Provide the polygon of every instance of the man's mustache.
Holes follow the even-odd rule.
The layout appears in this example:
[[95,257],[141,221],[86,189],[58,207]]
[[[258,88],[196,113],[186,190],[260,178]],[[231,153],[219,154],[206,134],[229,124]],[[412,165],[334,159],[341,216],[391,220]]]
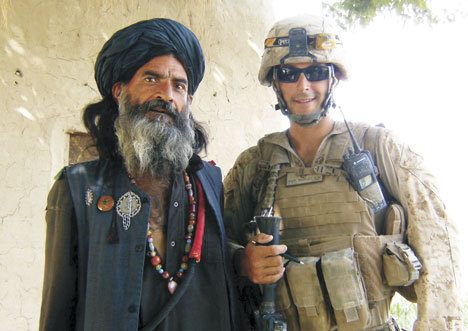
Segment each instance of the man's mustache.
[[155,99],[143,103],[143,104],[137,106],[136,109],[137,112],[142,115],[152,111],[161,112],[166,114],[170,116],[175,121],[179,119],[180,115],[177,111],[175,105],[162,99]]

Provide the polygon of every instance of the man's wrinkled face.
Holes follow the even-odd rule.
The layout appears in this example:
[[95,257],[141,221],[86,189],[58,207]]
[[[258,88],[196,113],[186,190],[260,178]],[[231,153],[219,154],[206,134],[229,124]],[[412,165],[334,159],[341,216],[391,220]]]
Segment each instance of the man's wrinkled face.
[[[191,102],[191,97],[188,93],[188,80],[187,75],[183,66],[172,54],[168,55],[158,56],[153,58],[137,70],[129,82],[125,85],[128,101],[132,104],[143,104],[149,101],[160,100],[172,105],[173,110],[181,114]],[[163,121],[168,121],[172,120],[171,116],[167,113],[166,109],[161,108],[159,104],[155,103],[147,113],[148,118]],[[112,91],[114,98],[118,101],[122,92],[123,83],[119,82],[114,84]],[[189,113],[184,113],[184,116],[188,117]]]

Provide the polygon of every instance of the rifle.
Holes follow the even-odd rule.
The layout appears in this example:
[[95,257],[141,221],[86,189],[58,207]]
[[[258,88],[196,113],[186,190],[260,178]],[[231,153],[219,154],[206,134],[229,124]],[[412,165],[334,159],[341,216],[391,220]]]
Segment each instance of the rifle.
[[[254,331],[287,331],[287,325],[281,314],[277,312],[275,304],[277,283],[271,284],[263,285],[263,298],[259,308],[254,311],[255,324]],[[279,227],[281,219],[280,217],[270,216],[255,216],[253,222],[257,224],[259,230],[263,233],[272,235],[273,237],[272,241],[264,245],[274,245],[279,244]]]

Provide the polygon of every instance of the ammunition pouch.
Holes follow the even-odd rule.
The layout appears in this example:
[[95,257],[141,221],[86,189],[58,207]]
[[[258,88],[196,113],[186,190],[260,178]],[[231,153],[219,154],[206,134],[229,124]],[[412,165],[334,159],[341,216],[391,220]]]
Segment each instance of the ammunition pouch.
[[[383,270],[385,277],[385,282],[390,286],[397,286],[397,291],[410,302],[417,302],[417,297],[414,288],[410,279],[413,278],[417,279],[416,270],[419,272],[420,267],[420,263],[416,262],[417,258],[412,251],[410,252],[403,248],[403,252],[399,252],[400,249],[393,244],[389,243],[387,248],[385,248],[382,256],[383,266]],[[386,217],[386,229],[385,233],[388,235],[393,235],[397,234],[404,235],[406,232],[407,224],[403,207],[399,204],[393,203],[387,208]],[[399,243],[404,242],[403,238],[394,241]],[[409,256],[407,261],[405,259],[405,255]],[[408,260],[412,262],[408,265]]]
[[[289,293],[289,291],[285,275],[278,281],[276,302],[276,308],[278,312],[282,314],[282,315],[287,321],[288,331],[301,330],[298,324],[298,317],[297,310],[292,303],[292,299]],[[291,323],[295,323],[292,326]]]
[[409,246],[400,242],[387,243],[383,257],[383,269],[386,281],[389,286],[408,286],[414,283],[419,277],[422,266],[419,260]]
[[[366,236],[360,235],[355,235],[353,238],[353,247],[356,253],[360,268],[361,275],[364,282],[369,302],[378,302],[389,298],[393,293],[394,289],[389,287],[385,280],[383,273],[383,261],[382,257],[384,254],[385,248],[388,243],[402,240],[402,235],[396,235]],[[380,323],[382,323],[388,319],[385,315]]]
[[362,280],[356,255],[353,249],[349,248],[338,251],[327,253],[321,258],[321,263],[324,279],[328,292],[331,304],[333,308],[337,325],[339,330],[354,330],[366,328],[370,322],[370,315],[365,288]]
[[[402,256],[402,261],[414,261],[408,246],[401,243],[402,235],[363,236],[356,234],[351,241],[342,239],[341,244],[337,242],[326,246],[335,246],[334,250],[313,256],[300,258],[304,265],[289,263],[286,268],[285,277],[280,280],[277,291],[277,307],[288,321],[288,330],[331,330],[334,324],[333,318],[339,330],[398,330],[388,315],[390,300],[398,285],[388,284],[388,276],[385,272],[385,257],[389,247],[398,247],[398,251],[407,256],[406,260]],[[395,271],[393,266],[386,266],[391,268],[389,272],[405,275],[409,274]],[[347,244],[353,247],[337,248]],[[418,264],[413,263],[412,268],[417,269]],[[404,278],[406,285],[410,278]]]
[[[331,327],[331,321],[321,288],[319,277],[318,267],[319,257],[305,257],[300,259],[304,264],[291,263],[287,266],[285,276],[286,281],[282,280],[278,291],[279,301],[282,302],[282,310],[288,321],[288,331],[301,330],[329,330]],[[291,325],[290,321],[298,322],[298,324]]]

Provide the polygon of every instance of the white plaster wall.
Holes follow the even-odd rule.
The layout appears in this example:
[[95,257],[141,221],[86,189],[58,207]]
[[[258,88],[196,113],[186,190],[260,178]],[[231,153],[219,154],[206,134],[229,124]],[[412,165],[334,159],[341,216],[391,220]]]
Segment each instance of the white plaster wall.
[[281,128],[281,116],[273,111],[274,98],[272,92],[258,84],[256,77],[264,37],[273,19],[269,0],[174,0],[170,1],[144,0],[140,1],[92,0],[41,1],[37,0],[10,1],[4,0],[1,5],[10,5],[0,27],[0,180],[0,330],[37,330],[42,284],[45,231],[44,210],[46,197],[55,173],[67,163],[68,130],[84,130],[81,121],[81,109],[89,102],[99,98],[93,76],[94,60],[102,45],[116,30],[133,22],[152,17],[169,17],[180,21],[192,29],[199,38],[205,52],[207,68],[205,78],[195,96],[194,105],[195,117],[208,125],[211,138],[207,159],[214,159],[226,173],[241,150],[255,143],[263,134]]

